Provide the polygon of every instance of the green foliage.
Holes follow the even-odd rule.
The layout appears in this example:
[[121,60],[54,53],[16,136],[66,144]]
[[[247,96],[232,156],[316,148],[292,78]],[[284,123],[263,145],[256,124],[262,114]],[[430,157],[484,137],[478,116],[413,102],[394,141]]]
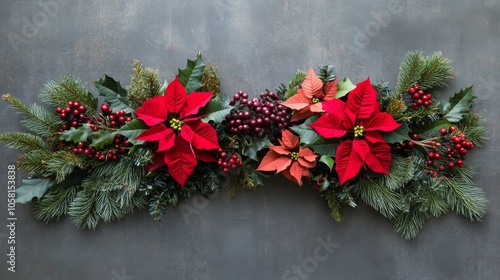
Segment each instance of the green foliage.
[[467,137],[468,141],[472,141],[476,147],[480,147],[488,141],[489,137],[489,133],[485,125],[485,120],[477,114],[472,113],[465,116],[464,117],[459,124],[461,130]]
[[86,111],[89,116],[97,116],[98,114],[97,109],[98,101],[82,84],[78,79],[71,77],[65,77],[58,82],[50,81],[45,84],[40,97],[46,103],[55,107],[59,107],[64,108],[68,106],[67,101],[77,101],[88,109]]
[[329,168],[330,172],[332,171],[335,161],[333,158],[327,155],[321,155],[319,162],[323,163]]
[[79,187],[78,185],[64,186],[60,185],[56,185],[47,190],[47,191],[42,198],[37,201],[33,203],[33,207],[35,218],[42,220],[46,222],[55,221],[59,220],[62,216],[67,214],[69,210],[69,206],[76,196],[78,192]]
[[105,77],[94,83],[95,86],[98,90],[101,96],[105,97],[105,102],[107,102],[113,110],[115,112],[122,110],[129,114],[135,111],[131,106],[131,102],[128,96],[127,90],[121,87],[120,83],[116,81],[112,78],[106,75]]
[[310,124],[317,120],[317,117],[310,117],[312,118],[308,118],[305,122],[300,125],[291,127],[290,129],[294,131],[300,138],[300,142],[307,145],[313,144],[317,142],[321,139],[322,139],[320,135],[312,128],[308,125]]
[[91,146],[92,146],[97,149],[101,149],[107,146],[112,145],[116,134],[117,133],[102,129],[92,133],[92,137]]
[[84,170],[87,166],[87,161],[71,152],[63,150],[55,152],[51,154],[51,158],[45,162],[47,171],[46,175],[50,174],[50,178],[55,176],[55,182],[59,183],[65,180],[68,175],[75,176],[72,174],[76,167]]
[[415,52],[408,52],[400,65],[398,78],[396,83],[395,90],[396,95],[400,98],[407,92],[407,90],[415,84],[418,83],[424,71],[423,64],[423,57],[421,53]]
[[242,150],[242,154],[256,161],[259,161],[259,158],[257,154],[260,151],[270,146],[272,146],[272,144],[268,138],[263,138],[251,137],[253,138],[249,141],[244,141],[244,146]]
[[486,213],[488,201],[483,191],[479,188],[469,179],[464,176],[456,176],[449,178],[444,178],[443,183],[446,188],[445,195],[448,203],[453,211],[464,216],[472,221],[476,220],[477,221],[482,219]]
[[384,139],[387,143],[401,143],[406,140],[410,140],[409,134],[410,130],[407,123],[403,123],[402,125],[395,130],[390,132],[381,132],[381,134]]
[[46,178],[36,178],[34,179],[22,179],[22,186],[16,189],[16,202],[24,204],[31,201],[35,198],[41,198],[48,189],[56,183],[52,179]]
[[336,98],[338,99],[343,97],[346,95],[356,87],[348,78],[344,78],[343,80],[338,82],[337,89]]
[[5,143],[8,148],[22,150],[27,151],[41,149],[45,149],[45,150],[49,149],[49,148],[45,140],[38,136],[31,134],[27,133],[15,132],[6,133],[0,134],[0,142]]
[[472,85],[471,87],[465,88],[451,97],[447,103],[443,104],[442,111],[444,115],[444,118],[450,122],[457,122],[461,120],[464,116],[469,114],[473,99],[477,97],[472,93]]
[[7,94],[2,96],[3,99],[11,104],[11,106],[21,112],[23,117],[21,121],[22,125],[32,132],[42,137],[48,137],[59,130],[62,121],[49,112],[45,109],[35,104],[28,106],[25,105],[18,99],[9,94]]
[[276,93],[285,98],[283,99],[285,100],[289,98],[297,93],[297,90],[301,85],[307,75],[307,73],[301,70],[298,70],[293,78],[288,82],[286,86],[282,84],[280,86],[277,91],[278,92]]
[[402,208],[401,201],[401,195],[397,191],[393,191],[385,185],[384,179],[387,179],[382,175],[377,175],[373,176],[368,176],[360,178],[355,184],[353,192],[359,194],[362,200],[386,217],[390,219],[394,219]]
[[133,60],[133,73],[131,76],[130,84],[127,88],[128,92],[129,92],[128,97],[131,102],[130,106],[135,109],[139,107],[147,100],[164,93],[160,91],[161,85],[159,78],[158,71],[150,68],[143,68],[142,64],[137,60]]
[[59,139],[64,141],[77,143],[80,142],[84,142],[88,139],[92,132],[92,130],[90,126],[90,124],[85,124],[77,128],[73,127],[72,127],[68,130],[61,132],[60,135]]
[[334,68],[333,65],[321,65],[319,68],[319,72],[318,76],[323,83],[331,82],[331,81],[335,80]]
[[217,123],[220,123],[225,120],[225,116],[229,114],[234,107],[229,105],[227,101],[221,99],[219,95],[211,99],[207,104],[207,105],[200,109],[199,114],[202,115],[206,115],[201,119],[205,122],[213,121]]
[[406,239],[411,239],[415,237],[422,228],[424,224],[428,218],[428,213],[424,211],[420,211],[418,208],[413,208],[405,212],[402,212],[394,221],[394,230],[401,235]]
[[220,85],[221,83],[220,78],[218,74],[218,69],[219,68],[214,65],[209,63],[204,69],[204,73],[202,79],[202,86],[201,91],[204,92],[212,92],[214,97],[216,97],[220,95]]
[[138,140],[133,140],[148,128],[148,127],[145,123],[140,120],[136,119],[135,119],[130,122],[129,122],[124,125],[118,130],[118,134],[120,134],[128,138],[128,141],[135,145],[141,144],[145,142],[146,141]]
[[33,150],[23,154],[19,155],[17,161],[17,167],[21,170],[25,170],[31,175],[35,175],[37,174],[44,177],[49,177],[54,174],[48,170],[45,163],[52,158],[52,153],[48,150]]
[[187,64],[186,68],[178,69],[178,78],[181,83],[185,88],[188,94],[192,92],[198,91],[202,86],[202,78],[204,74],[204,70],[205,66],[203,63],[201,53],[198,54],[195,60],[187,60]]
[[325,198],[331,210],[331,216],[335,221],[340,222],[344,216],[345,215],[345,211],[342,203],[339,198],[337,193],[334,191],[327,191]]

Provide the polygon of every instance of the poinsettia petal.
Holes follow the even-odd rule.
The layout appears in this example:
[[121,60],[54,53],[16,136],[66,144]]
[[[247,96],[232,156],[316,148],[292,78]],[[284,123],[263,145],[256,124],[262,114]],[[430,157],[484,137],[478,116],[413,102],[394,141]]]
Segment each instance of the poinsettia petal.
[[284,156],[283,156],[279,158],[275,161],[276,171],[276,173],[279,173],[288,168],[292,163],[292,159],[288,157]]
[[216,160],[211,151],[206,150],[194,149],[193,149],[195,153],[197,160],[200,160],[204,162],[215,162]]
[[384,112],[380,112],[375,114],[368,120],[363,124],[365,128],[365,131],[373,131],[377,130],[387,132],[392,131],[397,129],[402,124],[397,123],[392,116],[388,113]]
[[291,174],[289,169],[287,169],[283,171],[279,174],[281,174],[290,181],[295,183],[299,185],[300,187],[300,182],[295,179]]
[[318,102],[318,103],[313,104],[309,106],[309,110],[312,112],[316,113],[325,112],[322,107],[322,102]]
[[185,140],[190,143],[191,143],[195,133],[194,132],[191,128],[190,126],[185,123],[181,125],[180,136]]
[[175,141],[175,145],[170,149],[164,152],[164,160],[167,165],[169,174],[183,187],[184,187],[186,181],[192,174],[197,164],[197,161],[193,150],[189,142],[180,137],[176,137]]
[[164,157],[164,153],[163,152],[155,153],[152,159],[152,162],[147,164],[146,167],[146,172],[148,172],[148,173],[157,169],[165,165]]
[[376,99],[376,91],[371,84],[369,78],[364,81],[357,84],[355,89],[350,92],[348,96],[348,100],[346,106],[352,113],[356,115],[358,120],[365,119],[369,118],[375,110],[379,108],[378,103]]
[[336,78],[334,81],[329,82],[325,84],[323,90],[324,94],[323,101],[329,101],[335,99],[337,91],[338,86],[338,82]]
[[168,84],[165,94],[164,104],[167,109],[170,113],[179,113],[184,106],[186,99],[186,90],[176,76],[174,80]]
[[289,170],[289,171],[291,175],[299,185],[300,186],[302,186],[302,175],[304,174],[304,170],[307,170],[307,168],[301,166],[298,161],[294,161],[296,162],[293,162]]
[[286,147],[280,146],[270,146],[269,149],[272,150],[277,153],[283,155],[289,155],[291,153],[290,150],[286,149]]
[[337,114],[327,114],[322,116],[317,120],[313,123],[308,125],[311,127],[320,135],[325,138],[338,138],[344,136],[348,131],[344,126],[343,118],[342,120]]
[[314,163],[308,161],[301,157],[299,157],[297,161],[299,162],[299,164],[305,168],[312,168],[316,166],[316,165],[315,161]]
[[166,106],[165,108],[164,102],[165,96],[156,96],[151,99],[144,101],[142,105],[135,111],[135,113],[139,119],[143,121],[149,126],[153,126],[161,123],[167,119],[168,115],[168,110]]
[[310,149],[306,147],[299,150],[299,156],[307,161],[315,164],[316,162],[317,155]]
[[277,153],[272,150],[269,150],[267,154],[264,157],[259,165],[256,170],[261,171],[273,171],[277,169],[276,162],[278,160],[281,158],[288,158],[289,160],[289,157]]
[[306,107],[300,110],[294,112],[291,119],[292,122],[300,121],[300,120],[308,118],[314,115],[315,113],[311,111],[310,110],[309,106],[306,106]]
[[367,141],[371,143],[384,143],[386,142],[384,138],[378,132],[374,131],[366,131],[364,136]]
[[311,67],[308,72],[307,76],[306,77],[301,85],[301,88],[307,98],[311,99],[316,96],[321,94],[323,85],[322,81],[320,80]]
[[281,140],[282,140],[284,145],[290,150],[296,148],[300,144],[300,140],[299,137],[294,134],[290,131],[286,129],[282,129],[282,136]]
[[160,139],[158,143],[158,147],[157,152],[160,151],[164,151],[170,149],[174,144],[175,139],[176,137],[175,133],[172,133],[167,135],[162,139]]
[[392,158],[391,155],[391,149],[389,145],[385,143],[377,143],[375,144],[370,144],[370,153],[368,153],[365,159],[366,165],[373,171],[378,173],[389,174],[390,166]]
[[164,138],[168,135],[173,134],[173,129],[169,128],[168,128],[163,124],[159,124],[161,125],[154,126],[144,131],[133,140],[152,141],[158,141]]
[[367,141],[362,140],[354,139],[352,143],[353,150],[355,150],[358,154],[359,156],[362,160],[364,162],[366,157],[370,152],[370,148]]
[[334,99],[326,102],[322,102],[322,109],[327,112],[333,114],[339,114],[344,112],[345,108],[345,102],[342,101],[338,99]]
[[335,169],[339,177],[339,180],[341,185],[358,174],[363,164],[363,160],[356,150],[353,147],[353,140],[349,139],[339,144],[336,151],[336,162]]
[[187,116],[194,115],[198,113],[199,109],[206,105],[210,100],[212,96],[212,92],[192,92],[187,96],[186,101],[183,106],[181,112],[181,118],[183,118]]
[[193,135],[192,142],[193,147],[198,149],[211,150],[220,148],[218,141],[218,137],[216,131],[210,124],[202,122],[200,119],[196,121],[186,123],[191,127],[191,128],[194,133]]
[[280,104],[282,105],[295,110],[299,110],[304,108],[309,105],[311,101],[303,92],[303,90],[299,89],[297,93],[289,98],[285,101]]

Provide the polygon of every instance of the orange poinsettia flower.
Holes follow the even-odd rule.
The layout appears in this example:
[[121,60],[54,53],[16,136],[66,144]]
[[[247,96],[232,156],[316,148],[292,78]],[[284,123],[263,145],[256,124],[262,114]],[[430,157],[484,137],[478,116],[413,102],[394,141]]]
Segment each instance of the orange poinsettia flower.
[[309,177],[309,168],[312,168],[316,166],[316,159],[317,155],[311,150],[308,148],[301,148],[300,145],[299,137],[288,130],[283,129],[282,132],[282,139],[279,139],[280,146],[271,146],[269,151],[264,158],[257,169],[259,171],[272,171],[276,170],[276,174],[281,172],[287,179],[296,183],[300,186],[302,185],[302,177],[304,176]]
[[289,108],[296,110],[293,115],[291,121],[298,121],[309,117],[319,112],[324,112],[322,105],[322,101],[329,101],[335,98],[337,91],[337,78],[333,81],[324,84],[315,73],[312,68],[310,68],[308,74],[295,95],[291,97],[281,104]]

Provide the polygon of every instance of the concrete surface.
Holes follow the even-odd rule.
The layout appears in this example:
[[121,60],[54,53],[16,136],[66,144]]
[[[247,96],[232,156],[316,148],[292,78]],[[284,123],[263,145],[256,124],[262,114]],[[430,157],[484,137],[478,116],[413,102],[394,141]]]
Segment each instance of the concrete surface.
[[[415,241],[405,241],[392,231],[391,223],[365,205],[352,209],[343,222],[337,223],[330,219],[327,205],[310,188],[299,189],[279,177],[268,182],[256,191],[242,191],[234,201],[228,198],[227,189],[207,204],[195,199],[188,200],[182,205],[196,210],[193,215],[183,215],[186,208],[170,209],[161,223],[153,222],[145,211],[127,216],[123,221],[100,225],[96,231],[79,230],[67,219],[47,225],[35,219],[29,206],[17,205],[16,248],[16,273],[7,272],[8,232],[7,226],[0,226],[0,279],[114,279],[410,279],[500,279],[500,220],[499,163],[500,75],[500,0],[424,0],[331,1],[295,0],[282,1],[208,0],[84,1],[54,0],[32,1],[11,0],[0,3],[0,93],[11,93],[26,102],[38,102],[38,94],[44,82],[72,74],[82,79],[95,94],[90,84],[106,73],[128,85],[132,59],[140,59],[146,66],[157,68],[164,79],[172,79],[178,67],[184,67],[186,59],[201,51],[205,60],[220,67],[224,93],[230,95],[241,89],[255,95],[267,88],[272,89],[291,78],[296,70],[324,64],[334,64],[339,77],[347,76],[357,82],[369,77],[394,83],[401,59],[408,50],[420,50],[427,54],[440,50],[455,63],[456,78],[444,92],[449,94],[474,83],[477,96],[474,109],[488,119],[492,139],[483,149],[474,151],[473,163],[479,167],[476,181],[485,191],[490,200],[489,214],[482,223],[471,223],[453,214],[430,220]],[[16,151],[0,147],[0,224],[7,224],[7,167],[15,162]],[[0,102],[0,131],[21,130],[18,116]]]

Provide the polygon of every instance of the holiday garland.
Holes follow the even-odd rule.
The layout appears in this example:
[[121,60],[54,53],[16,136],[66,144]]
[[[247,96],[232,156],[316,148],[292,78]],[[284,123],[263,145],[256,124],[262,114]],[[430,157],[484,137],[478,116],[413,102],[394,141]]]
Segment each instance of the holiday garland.
[[217,191],[226,173],[232,176],[231,195],[239,188],[257,188],[271,173],[280,173],[301,187],[305,181],[311,182],[330,207],[332,217],[340,222],[348,206],[355,207],[361,200],[394,222],[395,231],[408,239],[415,237],[429,217],[438,217],[451,210],[471,220],[480,220],[487,212],[487,201],[484,192],[473,183],[474,167],[465,162],[469,152],[487,141],[487,132],[482,118],[471,111],[473,96],[472,87],[464,88],[446,101],[440,101],[438,91],[454,76],[450,60],[443,58],[440,52],[426,57],[417,52],[410,52],[404,57],[394,90],[386,83],[373,83],[369,78],[354,85],[348,78],[338,79],[330,65],[320,66],[318,70],[298,71],[288,83],[280,85],[275,92],[267,91],[254,98],[241,90],[229,99],[220,94],[220,81],[217,68],[211,64],[205,65],[200,54],[175,76],[170,83],[161,84],[157,70],[146,68],[134,60],[130,85],[125,89],[109,75],[94,83],[103,103],[86,89],[79,80],[69,77],[46,83],[40,97],[48,106],[26,105],[8,93],[2,97],[23,115],[22,125],[31,132],[8,132],[0,134],[0,139],[7,147],[24,151],[17,159],[17,167],[30,175],[15,192],[18,203],[31,202],[36,218],[49,222],[68,214],[78,227],[95,228],[99,221],[110,222],[138,209],[147,208],[154,219],[159,220],[168,205],[177,206],[180,199],[196,192],[206,195]]

